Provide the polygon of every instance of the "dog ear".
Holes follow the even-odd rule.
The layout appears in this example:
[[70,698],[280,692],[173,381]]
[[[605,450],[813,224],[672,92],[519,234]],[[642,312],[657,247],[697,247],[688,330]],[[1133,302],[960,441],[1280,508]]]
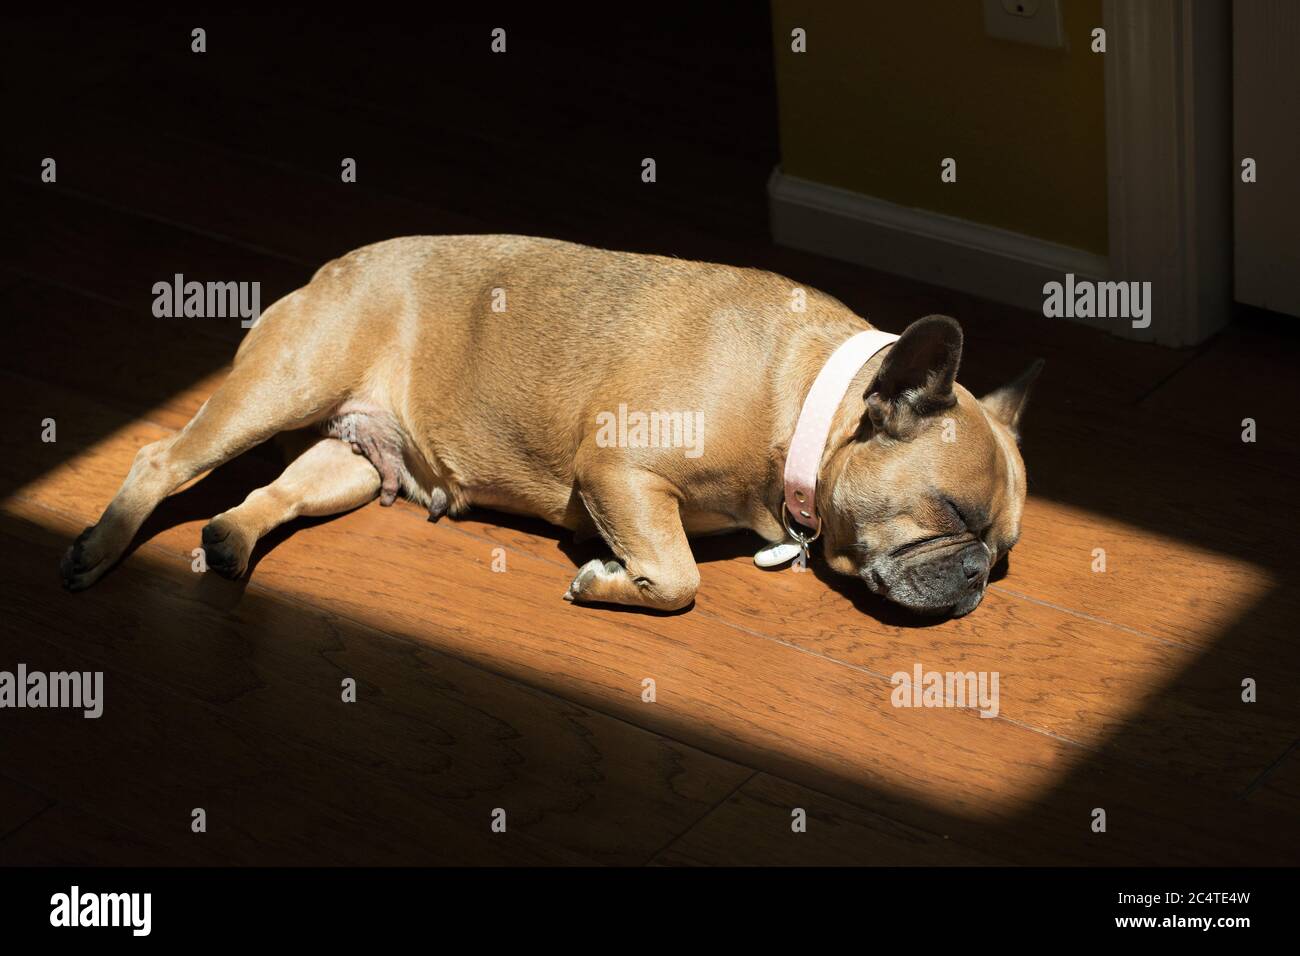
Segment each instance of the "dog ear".
[[961,357],[963,338],[959,323],[947,316],[931,315],[912,322],[889,350],[878,373],[866,392],[867,420],[862,425],[896,437],[908,436],[921,418],[952,406],[957,401],[953,389]]
[[1043,359],[1036,359],[1024,372],[1011,382],[982,397],[980,401],[987,412],[1007,426],[1019,440],[1019,423],[1027,403],[1030,392],[1045,363]]

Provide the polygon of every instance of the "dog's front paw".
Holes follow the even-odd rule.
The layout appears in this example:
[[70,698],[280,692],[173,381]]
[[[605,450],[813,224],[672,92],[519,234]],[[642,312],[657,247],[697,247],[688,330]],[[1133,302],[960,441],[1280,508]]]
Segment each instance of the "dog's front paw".
[[584,564],[580,569],[563,596],[566,601],[575,602],[599,600],[594,591],[602,578],[623,571],[622,565],[616,561],[602,561],[598,559],[592,559]]

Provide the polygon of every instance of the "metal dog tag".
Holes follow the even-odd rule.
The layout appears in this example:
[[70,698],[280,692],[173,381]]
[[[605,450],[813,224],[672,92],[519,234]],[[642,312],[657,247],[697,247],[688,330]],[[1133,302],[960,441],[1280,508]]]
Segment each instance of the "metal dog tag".
[[806,547],[798,543],[788,540],[765,546],[754,555],[754,561],[757,566],[764,568],[776,567],[792,560],[802,552],[806,561],[807,551]]

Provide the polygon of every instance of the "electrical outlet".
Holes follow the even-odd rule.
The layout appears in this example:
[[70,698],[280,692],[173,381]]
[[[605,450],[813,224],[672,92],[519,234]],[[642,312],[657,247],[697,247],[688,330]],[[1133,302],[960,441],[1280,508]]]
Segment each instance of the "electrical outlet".
[[1016,42],[1051,48],[1060,48],[1064,46],[1064,36],[1060,0],[983,0],[985,31],[989,36]]
[[1039,0],[1001,0],[1002,6],[1005,13],[1016,16],[1025,17],[1033,17],[1038,13],[1040,5]]

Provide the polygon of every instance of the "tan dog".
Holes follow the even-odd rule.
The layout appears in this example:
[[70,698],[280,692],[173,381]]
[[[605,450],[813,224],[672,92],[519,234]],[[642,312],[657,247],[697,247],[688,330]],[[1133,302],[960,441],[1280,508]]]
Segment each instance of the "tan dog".
[[[687,536],[749,527],[771,543],[783,540],[782,465],[804,397],[833,349],[866,325],[837,300],[811,290],[797,312],[795,283],[771,273],[515,236],[404,237],[360,249],[321,268],[310,283],[269,307],[242,343],[228,377],[180,433],[142,448],[122,486],[98,523],[83,532],[61,562],[66,586],[85,589],[109,569],[159,502],[179,486],[283,431],[312,428],[312,443],[277,480],[208,523],[202,536],[209,566],[229,576],[242,574],[257,538],[294,517],[328,515],[401,494],[428,506],[434,518],[478,505],[536,516],[581,533],[600,533],[616,559],[585,564],[564,597],[675,610],[691,603],[700,579]],[[980,603],[990,567],[1018,538],[1026,484],[1015,431],[1036,366],[1014,384],[978,401],[955,381],[963,337],[954,320],[935,315],[919,320],[861,368],[834,416],[815,493],[828,565],[909,608],[961,614]]]

